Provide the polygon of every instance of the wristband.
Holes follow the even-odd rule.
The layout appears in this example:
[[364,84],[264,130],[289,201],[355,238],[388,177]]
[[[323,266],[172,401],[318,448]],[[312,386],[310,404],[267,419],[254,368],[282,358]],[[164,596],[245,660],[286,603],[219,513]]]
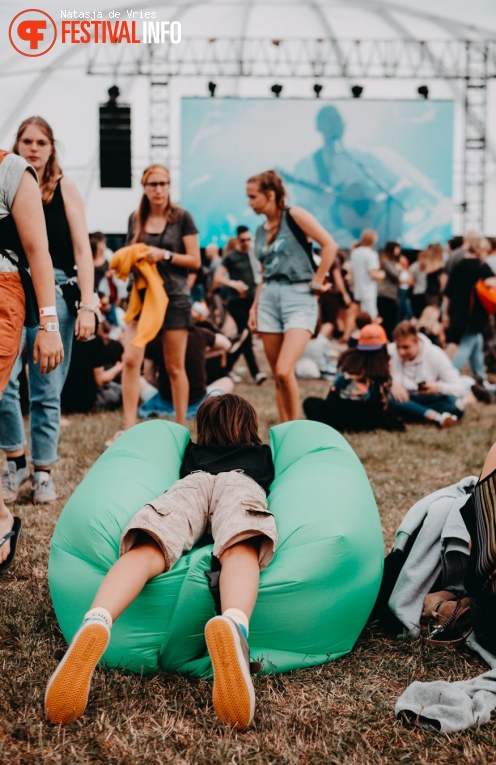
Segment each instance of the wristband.
[[317,283],[313,282],[311,282],[310,286],[311,290],[321,292],[323,288],[323,286]]
[[55,316],[57,315],[56,308],[55,306],[47,306],[45,307],[41,307],[39,310],[39,317]]
[[56,322],[48,322],[47,324],[43,325],[39,325],[38,329],[41,330],[48,332],[59,332],[59,324]]

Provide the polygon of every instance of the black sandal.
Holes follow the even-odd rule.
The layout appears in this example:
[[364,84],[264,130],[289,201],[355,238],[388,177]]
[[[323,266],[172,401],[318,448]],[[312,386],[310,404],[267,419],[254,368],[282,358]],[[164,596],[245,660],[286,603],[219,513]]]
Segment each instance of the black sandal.
[[11,546],[9,555],[0,565],[0,573],[7,569],[11,565],[15,558],[17,550],[17,546],[22,525],[21,519],[17,517],[14,517],[14,524],[12,530],[0,538],[0,548],[6,541],[11,540]]

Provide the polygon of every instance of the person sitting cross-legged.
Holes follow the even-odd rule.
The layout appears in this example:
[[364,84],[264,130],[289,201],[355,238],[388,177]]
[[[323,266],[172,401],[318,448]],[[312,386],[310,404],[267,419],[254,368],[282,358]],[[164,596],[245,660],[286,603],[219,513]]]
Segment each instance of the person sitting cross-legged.
[[463,416],[467,403],[467,389],[463,378],[442,349],[434,345],[425,335],[418,333],[416,327],[408,321],[402,321],[393,331],[393,342],[389,346],[392,379],[391,394],[391,408],[405,420],[413,422],[430,422],[441,428],[453,426]]

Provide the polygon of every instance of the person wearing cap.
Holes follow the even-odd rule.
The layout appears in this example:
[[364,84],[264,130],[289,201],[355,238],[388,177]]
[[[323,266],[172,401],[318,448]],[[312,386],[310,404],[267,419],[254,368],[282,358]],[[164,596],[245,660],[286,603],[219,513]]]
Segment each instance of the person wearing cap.
[[452,427],[463,416],[467,402],[467,389],[463,378],[442,349],[436,346],[422,333],[418,333],[416,327],[407,321],[402,321],[393,332],[393,341],[388,348],[391,358],[391,372],[393,381],[391,389],[391,405],[394,411],[405,420],[416,422],[430,422],[441,428]]
[[338,373],[326,399],[311,397],[304,400],[303,407],[307,418],[327,424],[339,431],[363,431],[381,428],[388,430],[403,430],[404,426],[391,411],[389,405],[389,395],[391,384],[391,377],[389,369],[389,356],[387,348],[387,336],[382,326],[371,322],[361,329],[356,348],[351,348],[343,352],[338,360]]

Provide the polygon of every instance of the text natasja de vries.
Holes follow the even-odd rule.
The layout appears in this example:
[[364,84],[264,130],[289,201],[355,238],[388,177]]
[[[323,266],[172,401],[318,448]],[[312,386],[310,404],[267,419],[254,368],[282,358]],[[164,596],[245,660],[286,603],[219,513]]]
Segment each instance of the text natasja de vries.
[[[177,45],[181,40],[181,25],[179,21],[157,20],[157,13],[153,11],[135,10],[129,9],[125,11],[111,10],[107,12],[96,11],[61,10],[61,40],[62,44],[116,43],[145,44],[170,42]],[[138,25],[138,20],[142,22]]]

